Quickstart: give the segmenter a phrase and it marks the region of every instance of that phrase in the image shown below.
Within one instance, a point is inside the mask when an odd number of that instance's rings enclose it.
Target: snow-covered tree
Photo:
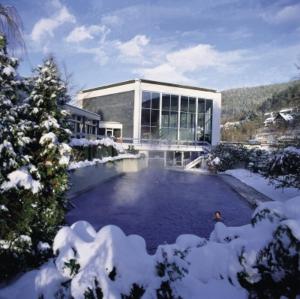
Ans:
[[[32,162],[35,166],[39,177],[40,189],[34,197],[35,212],[35,220],[32,224],[32,240],[35,246],[41,242],[50,242],[61,224],[63,223],[66,206],[65,192],[68,186],[67,166],[68,166],[71,149],[68,145],[70,132],[67,128],[67,112],[61,108],[69,99],[65,85],[61,79],[58,69],[53,58],[48,58],[43,65],[38,67],[32,80],[32,89],[27,104],[26,114],[32,123],[32,129],[29,134],[31,141],[29,148],[29,155],[32,156]]]
[[[268,164],[268,167],[264,173],[265,177],[269,178],[273,182],[277,188],[281,188],[292,187],[300,189],[300,149],[292,147],[288,147],[288,148],[275,152],[272,156]]]
[[[30,163],[30,156],[27,155],[27,149],[30,139],[27,135],[30,127],[30,122],[24,117],[21,104],[23,99],[28,95],[28,85],[26,80],[18,75],[17,71],[18,63],[17,59],[9,56],[6,46],[6,40],[4,36],[0,34],[0,143],[0,280],[8,278],[22,268],[26,263],[26,256],[30,255],[31,249],[31,239],[29,236],[31,232],[31,222],[34,210],[29,201],[25,199],[26,195],[31,194],[33,189],[38,190],[38,182],[33,179],[34,175],[35,169]]]

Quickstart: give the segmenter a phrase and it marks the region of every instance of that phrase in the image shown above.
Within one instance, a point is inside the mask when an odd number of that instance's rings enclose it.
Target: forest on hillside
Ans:
[[[222,130],[222,141],[247,141],[254,138],[257,133],[264,127],[265,113],[272,112],[277,112],[282,109],[291,108],[300,108],[300,79],[286,83],[278,84],[274,84],[266,86],[233,89],[222,92],[222,124],[226,123]],[[297,116],[294,120],[293,125],[296,129],[300,127],[299,119]],[[227,124],[231,124],[231,126],[227,126]],[[297,135],[295,138],[299,138]]]
[[[237,121],[242,115],[247,114],[251,111],[256,113],[261,108],[264,103],[270,99],[275,95],[282,93],[284,93],[279,97],[283,98],[288,95],[283,94],[286,93],[289,87],[295,85],[295,83],[300,82],[300,81],[292,81],[290,82],[267,85],[252,87],[248,87],[232,89],[222,91],[222,123],[229,121]],[[269,100],[270,106],[274,105],[274,101],[271,103]],[[264,107],[267,108],[268,105]]]

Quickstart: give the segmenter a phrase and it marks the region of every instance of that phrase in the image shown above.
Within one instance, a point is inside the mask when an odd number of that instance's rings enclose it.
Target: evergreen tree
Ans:
[[[50,58],[41,66],[36,69],[36,75],[32,81],[32,88],[30,96],[27,102],[27,108],[26,113],[29,119],[32,123],[32,129],[30,133],[31,142],[29,148],[29,153],[39,174],[39,180],[42,186],[38,193],[33,198],[35,209],[35,219],[32,224],[32,241],[36,249],[40,241],[50,243],[59,227],[63,222],[67,203],[64,195],[68,185],[67,168],[71,149],[68,145],[70,132],[67,128],[67,113],[62,109],[64,104],[69,100],[64,82],[61,80],[59,72],[53,58]]]
[[[24,155],[25,149],[30,140],[27,136],[28,122],[20,119],[20,113],[19,104],[26,95],[27,87],[25,80],[19,77],[16,70],[18,65],[17,59],[10,57],[7,52],[6,45],[6,40],[4,36],[0,34],[0,138],[0,280],[9,276],[8,271],[17,271],[22,263],[19,258],[19,262],[15,265],[11,262],[30,247],[31,239],[27,236],[30,232],[30,206],[24,205],[23,194],[29,192],[30,184],[25,184],[26,178],[31,179],[30,173],[29,156]],[[15,176],[18,172],[19,176]]]

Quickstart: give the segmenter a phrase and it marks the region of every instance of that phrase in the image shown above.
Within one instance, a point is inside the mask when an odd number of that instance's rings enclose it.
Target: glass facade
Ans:
[[[160,139],[174,141],[205,141],[211,143],[212,127],[212,123],[213,101],[194,97],[184,96],[154,92],[143,91],[142,96],[141,127],[141,139]]]
[[[143,92],[142,95],[142,104],[141,127],[141,139],[158,139],[159,137],[159,125],[160,103],[160,95],[159,93],[151,92]]]

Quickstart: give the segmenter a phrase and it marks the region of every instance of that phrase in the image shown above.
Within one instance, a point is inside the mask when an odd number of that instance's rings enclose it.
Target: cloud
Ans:
[[[96,25],[92,25],[88,27],[84,26],[79,26],[74,28],[69,34],[66,38],[66,41],[71,43],[76,42],[81,42],[87,40],[93,40],[96,35],[102,35],[103,40],[110,31],[105,25],[100,25],[102,26]]]
[[[189,74],[193,72],[213,69],[216,72],[230,72],[235,71],[241,67],[238,62],[245,61],[251,58],[245,50],[219,51],[209,44],[198,44],[198,45],[167,53],[163,62],[158,65],[148,68],[141,68],[136,70],[137,73],[146,78],[169,81],[171,77],[173,81],[184,83],[194,83]]]
[[[101,18],[101,23],[109,26],[121,25],[123,23],[120,17],[116,15],[106,15]]]
[[[31,39],[34,41],[39,41],[44,37],[49,36],[53,37],[54,35],[54,30],[66,23],[73,23],[77,22],[75,16],[70,13],[66,7],[61,5],[59,1],[54,1],[55,7],[59,8],[58,12],[56,14],[49,18],[43,18],[41,19],[35,24],[31,33]]]
[[[278,24],[289,22],[299,21],[300,11],[300,4],[296,4],[294,5],[289,5],[279,9],[277,7],[270,10],[265,13],[262,14],[262,18],[269,23],[273,23]]]
[[[151,40],[144,35],[136,35],[135,37],[128,41],[123,43],[118,41],[116,44],[117,47],[122,55],[126,57],[141,57],[143,49],[149,42]]]

